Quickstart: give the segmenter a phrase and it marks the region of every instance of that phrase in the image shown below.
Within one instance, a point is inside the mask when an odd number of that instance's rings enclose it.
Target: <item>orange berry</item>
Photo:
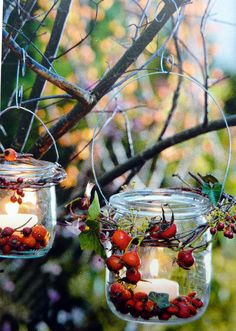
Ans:
[[[24,237],[22,239],[23,244],[30,248],[35,248],[36,244],[36,240],[32,235],[28,235],[30,236]]]
[[[32,236],[38,241],[42,241],[46,236],[48,232],[46,228],[42,225],[37,225],[32,228]]]
[[[10,148],[6,149],[4,152],[4,156],[6,161],[15,161],[17,158],[17,153],[14,149]]]

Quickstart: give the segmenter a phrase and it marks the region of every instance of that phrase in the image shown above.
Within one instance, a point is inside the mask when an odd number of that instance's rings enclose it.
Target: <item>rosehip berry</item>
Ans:
[[[159,232],[159,238],[162,239],[168,239],[173,238],[176,234],[177,231],[176,224],[174,224],[174,223],[170,225],[165,229],[163,231]]]
[[[36,240],[40,241],[44,239],[47,234],[48,233],[46,228],[42,225],[37,225],[32,228],[32,235]]]
[[[137,301],[135,304],[134,308],[136,312],[141,313],[143,311],[144,307],[144,303],[141,301]]]
[[[217,226],[217,230],[220,231],[222,231],[224,229],[225,225],[223,222],[219,222]]]
[[[126,278],[127,282],[128,282],[132,284],[136,284],[141,280],[141,276],[140,272],[136,269],[135,268],[131,268],[126,271]]]
[[[130,291],[129,290],[125,290],[122,295],[122,301],[127,301],[131,299],[132,297],[132,295]]]
[[[4,153],[4,157],[6,161],[15,161],[17,158],[17,153],[14,149],[10,148],[9,148],[5,150]]]
[[[16,192],[19,196],[21,196],[23,192],[23,190],[21,189],[17,189]]]
[[[218,230],[214,227],[211,227],[210,229],[210,233],[213,235],[215,235],[217,231]]]
[[[22,232],[24,236],[29,236],[31,234],[32,230],[32,228],[28,227],[24,227],[26,228],[23,228]]]
[[[189,310],[191,315],[196,315],[197,311],[196,307],[194,306],[190,303],[188,303],[187,306]]]
[[[5,237],[7,236],[11,236],[14,232],[14,229],[10,227],[5,227],[2,231],[1,235]]]
[[[226,229],[224,232],[224,236],[228,238],[230,238],[232,233],[230,229]]]
[[[166,309],[169,314],[173,314],[173,315],[177,313],[178,311],[178,307],[174,305],[169,306],[167,309]]]
[[[7,237],[0,237],[0,247],[4,246],[6,243],[7,245],[7,243],[9,239],[9,237],[5,236]]]
[[[22,241],[24,245],[30,248],[35,248],[36,244],[36,240],[31,233],[29,236],[25,237],[22,238]]]
[[[22,241],[21,242],[21,237],[20,237],[16,235],[13,235],[9,238],[8,243],[11,247],[16,249],[20,246]]]
[[[200,308],[204,305],[202,301],[200,300],[202,299],[197,298],[193,298],[192,301],[192,306],[193,304],[196,308]]]
[[[22,184],[24,180],[23,178],[19,177],[17,179],[17,183],[20,184]]]
[[[169,320],[171,316],[168,312],[161,312],[158,316],[160,320]]]
[[[193,256],[192,249],[188,249],[190,250],[183,250],[178,253],[177,262],[179,266],[185,269],[189,269],[194,263],[195,261]]]
[[[3,254],[7,254],[10,253],[10,252],[12,248],[9,244],[7,244],[3,246],[2,249]]]
[[[153,301],[149,300],[144,304],[144,309],[145,311],[150,313],[153,312],[153,311],[155,307],[155,303]]]
[[[22,204],[22,198],[19,197],[17,200],[18,204]]]
[[[154,239],[158,239],[159,238],[159,234],[160,226],[155,225],[155,226],[152,227],[150,231],[150,237]]]
[[[132,239],[125,231],[121,230],[116,230],[112,236],[111,238],[111,242],[115,245],[121,250],[125,250],[129,244]]]
[[[191,291],[188,295],[188,297],[192,298],[196,296],[196,292],[194,290],[192,293]]]
[[[148,299],[148,295],[144,292],[137,292],[135,293],[134,294],[133,298],[135,301],[139,301],[146,302]]]
[[[122,284],[118,283],[113,283],[110,288],[110,294],[111,298],[116,299],[122,296],[122,295],[126,290],[126,289]]]
[[[124,265],[123,264],[121,258],[121,256],[117,255],[112,255],[106,260],[106,264],[108,268],[108,269],[114,272],[116,272],[122,269]]]
[[[136,251],[131,251],[126,253],[122,256],[122,260],[124,264],[128,267],[132,267],[137,268],[140,266],[141,262],[140,258]]]
[[[17,199],[15,195],[13,195],[12,197],[11,195],[10,201],[14,203],[17,202]]]
[[[152,312],[144,311],[143,311],[140,316],[142,317],[140,318],[147,320],[151,318],[152,316]]]
[[[125,305],[126,307],[129,312],[130,312],[134,309],[135,303],[135,301],[131,299],[129,300],[125,303]]]
[[[181,302],[179,302],[178,306],[178,310],[175,315],[180,318],[187,318],[191,317],[191,313],[188,307],[185,303]]]

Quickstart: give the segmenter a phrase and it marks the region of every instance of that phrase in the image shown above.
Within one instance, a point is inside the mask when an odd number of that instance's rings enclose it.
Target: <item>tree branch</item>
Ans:
[[[69,11],[70,10],[71,0],[61,0],[60,6],[58,8],[57,13],[52,30],[51,36],[45,51],[42,61],[41,65],[48,69],[49,69],[52,62],[50,59],[54,57],[57,51],[64,28]],[[32,125],[34,117],[29,113],[24,112],[21,116],[20,122],[18,128],[18,130],[14,139],[12,147],[18,150],[23,149],[24,146],[28,138]],[[29,99],[35,99],[40,98],[44,88],[46,81],[44,77],[38,75],[35,81],[30,94]],[[34,112],[37,108],[38,100],[34,100],[27,105],[30,110]],[[34,32],[36,33],[38,29]]]
[[[104,77],[93,90],[91,94],[95,96],[94,101],[89,104],[84,103],[83,100],[79,101],[72,109],[72,110],[61,118],[50,130],[55,139],[59,138],[74,126],[83,117],[90,112],[99,99],[100,99],[109,91],[111,87],[126,70],[139,56],[162,28],[176,10],[177,10],[172,1],[165,0],[165,5],[157,16],[149,26],[123,55],[114,66]],[[52,143],[50,136],[46,133],[40,137],[30,151],[37,157],[42,156],[50,147]],[[186,0],[177,0],[175,4],[179,7],[187,3]]]
[[[62,77],[55,74],[50,71],[36,61],[26,53],[25,58],[26,66],[45,79],[66,92],[71,95],[78,100],[81,100],[86,103],[89,104],[92,102],[93,98],[89,92],[67,81]],[[15,53],[20,60],[22,60],[23,49],[16,43],[8,32],[3,28],[3,42],[11,49],[13,53]]]
[[[111,182],[111,181],[125,173],[127,171],[137,167],[138,166],[144,166],[145,162],[151,159],[156,155],[160,153],[164,150],[170,147],[197,137],[203,134],[225,128],[225,123],[223,119],[221,120],[217,120],[210,122],[205,126],[201,124],[189,129],[183,131],[156,143],[155,145],[139,154],[129,159],[125,162],[117,166],[109,172],[98,178],[99,184],[102,186],[104,186]],[[228,124],[230,126],[236,126],[236,115],[232,115],[227,118]]]

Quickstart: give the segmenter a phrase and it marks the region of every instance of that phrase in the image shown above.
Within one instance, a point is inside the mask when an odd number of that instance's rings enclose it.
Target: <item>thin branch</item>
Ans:
[[[31,69],[36,73],[56,86],[60,88],[77,99],[90,104],[93,98],[91,96],[89,92],[67,81],[62,77],[54,74],[41,65],[26,53],[25,58],[26,66]],[[14,53],[18,56],[18,58],[22,60],[22,56],[23,50],[13,39],[9,33],[3,28],[3,41],[12,51]]]
[[[204,74],[205,78],[204,85],[205,89],[204,94],[204,115],[203,124],[204,126],[207,125],[208,121],[208,81],[209,77],[208,68],[208,58],[206,42],[205,37],[205,26],[206,22],[209,12],[208,12],[211,1],[212,0],[208,0],[208,2],[203,16],[201,21],[200,30],[202,40],[204,59]]]
[[[51,60],[55,61],[67,54],[74,49],[80,46],[92,33],[96,25],[97,21],[99,6],[99,4],[104,0],[101,0],[97,3],[95,3],[96,7],[95,17],[94,20],[93,24],[87,34],[77,43],[68,49],[57,56],[56,57],[52,57]]]
[[[106,73],[103,78],[93,90],[92,93],[95,97],[91,103],[85,103],[83,99],[74,106],[71,111],[62,117],[50,130],[51,134],[57,139],[59,138],[78,123],[80,119],[90,112],[97,102],[99,100],[109,91],[111,87],[118,79],[139,56],[158,33],[169,19],[177,10],[176,6],[171,1],[171,4],[166,0],[165,5],[157,16],[148,27],[116,63],[113,68]],[[51,147],[51,140],[49,134],[44,134],[36,141],[35,145],[31,148],[31,152],[37,157],[41,156]],[[187,3],[186,0],[177,0],[175,4],[179,7]]]
[[[127,171],[139,166],[144,166],[145,162],[151,159],[156,155],[160,153],[164,150],[170,147],[197,137],[203,134],[214,131],[220,130],[225,128],[225,123],[223,119],[221,120],[217,120],[209,122],[206,126],[202,126],[202,124],[198,125],[194,127],[183,131],[156,143],[155,145],[139,154],[131,158],[125,162],[116,167],[109,172],[99,178],[98,179],[100,185],[104,186],[106,185],[116,178],[122,175]],[[227,118],[228,124],[230,126],[236,126],[236,115],[232,115]]]

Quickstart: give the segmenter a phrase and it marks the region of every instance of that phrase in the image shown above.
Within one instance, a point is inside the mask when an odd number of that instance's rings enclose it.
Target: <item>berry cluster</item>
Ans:
[[[28,227],[24,227],[21,231],[14,229],[10,227],[6,227],[3,229],[0,228],[0,248],[3,254],[8,254],[13,251],[27,251],[33,249],[38,250],[47,246],[50,237],[49,233],[46,228],[42,225],[36,225],[32,228]]]
[[[138,270],[141,264],[140,258],[138,254],[134,249],[130,251],[126,252],[122,255],[113,254],[106,260],[106,264],[109,270],[117,274],[125,267],[126,269],[125,277],[122,279],[126,282],[132,284],[137,284],[137,282],[141,280],[141,274]],[[115,247],[121,250],[126,250],[129,244],[131,243],[132,239],[125,231],[121,230],[116,230],[111,238],[111,241],[113,245],[113,249]]]
[[[214,225],[215,226],[210,227],[210,232],[213,236],[214,235],[219,231],[221,232],[223,231],[226,238],[232,239],[234,238],[234,234],[236,234],[236,215],[231,216],[227,215],[224,220],[221,220]]]
[[[129,313],[136,318],[140,317],[147,320],[153,317],[157,317],[161,320],[167,320],[174,316],[181,318],[188,318],[193,316],[197,314],[197,310],[203,306],[203,302],[196,296],[196,292],[192,292],[185,296],[180,296],[168,303],[165,308],[158,306],[158,304],[151,300],[148,294],[143,292],[134,292],[121,283],[113,283],[110,288],[109,294],[110,298],[117,310],[123,314],[127,314]]]
[[[4,177],[0,177],[0,187],[13,191],[13,194],[10,199],[11,202],[20,204],[22,203],[22,199],[25,195],[23,191],[24,186],[24,182],[23,178],[19,177],[15,180],[17,181],[9,181],[5,178]]]

